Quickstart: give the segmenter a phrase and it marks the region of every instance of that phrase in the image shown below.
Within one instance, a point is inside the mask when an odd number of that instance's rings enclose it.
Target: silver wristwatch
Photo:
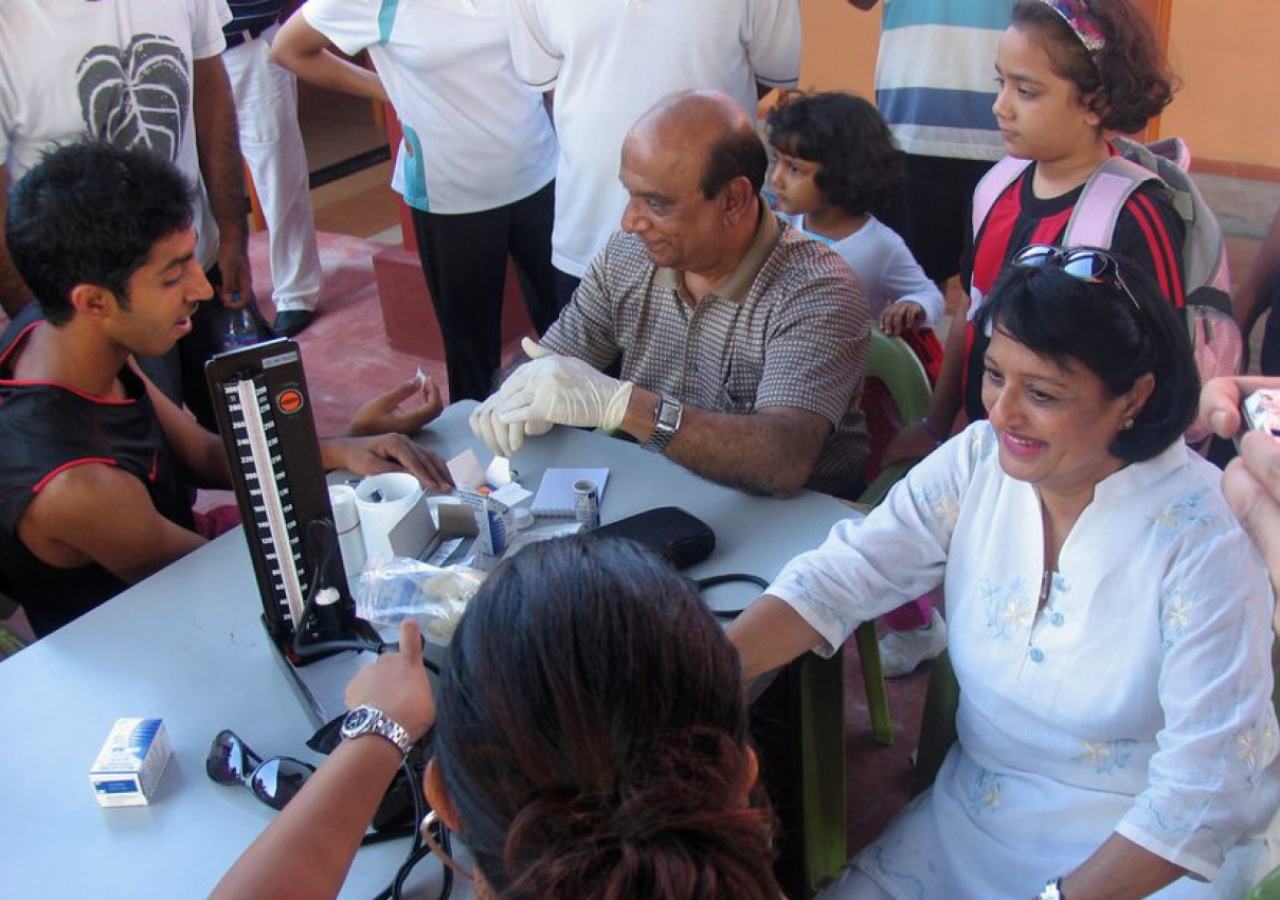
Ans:
[[[1065,896],[1061,890],[1061,878],[1055,878],[1048,881],[1043,889],[1038,896],[1037,900],[1066,900]]]
[[[373,706],[361,705],[349,711],[344,718],[340,733],[343,739],[349,739],[367,734],[376,734],[393,743],[403,754],[407,754],[414,743],[414,738],[398,723]]]
[[[680,427],[682,419],[683,407],[680,401],[661,396],[655,417],[655,424],[650,438],[644,445],[646,449],[659,453],[664,452]]]

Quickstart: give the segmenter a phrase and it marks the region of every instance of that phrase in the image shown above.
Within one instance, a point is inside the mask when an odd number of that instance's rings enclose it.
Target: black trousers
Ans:
[[[210,392],[205,374],[205,364],[211,358],[226,349],[225,343],[229,321],[233,313],[222,305],[216,296],[222,285],[220,270],[216,264],[205,273],[215,292],[214,298],[202,304],[192,317],[192,331],[178,342],[174,351],[154,363],[144,364],[146,372],[170,398],[186,406],[202,426],[217,433],[217,424]],[[250,303],[247,307],[257,326],[259,340],[270,340],[274,335],[255,303]],[[180,402],[174,395],[168,384],[176,365],[179,375]]]
[[[508,254],[515,263],[530,320],[541,334],[559,315],[554,268],[551,264],[551,232],[554,215],[554,180],[531,196],[503,207],[470,214],[441,214],[412,210],[412,219],[420,257],[444,342],[450,401],[486,398],[491,392],[494,376],[500,364],[502,298]]]
[[[967,235],[969,231],[973,190],[992,164],[988,161],[936,157],[905,154],[907,180],[897,199],[880,219],[902,237],[928,277],[935,282],[941,282],[958,273]]]

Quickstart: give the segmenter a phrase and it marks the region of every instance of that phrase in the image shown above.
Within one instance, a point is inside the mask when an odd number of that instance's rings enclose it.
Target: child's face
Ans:
[[[1082,104],[1076,85],[1053,72],[1048,54],[1036,33],[1010,25],[1000,38],[996,65],[998,92],[993,108],[1007,153],[1015,157],[1045,162],[1066,161],[1077,155],[1096,152],[1097,143],[1103,139],[1099,117]]]
[[[793,215],[807,214],[825,205],[825,196],[816,183],[816,177],[823,167],[818,163],[806,160],[777,150],[775,162],[769,176],[770,186],[775,193],[778,207],[782,212]]]

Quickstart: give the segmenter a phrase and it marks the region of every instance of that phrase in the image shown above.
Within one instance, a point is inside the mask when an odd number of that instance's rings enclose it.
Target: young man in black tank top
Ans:
[[[214,293],[195,256],[196,234],[190,217],[189,186],[173,166],[151,155],[98,144],[79,144],[52,151],[15,186],[7,213],[7,242],[16,266],[37,297],[40,313],[15,322],[0,341],[0,456],[0,589],[24,606],[37,634],[46,634],[204,543],[194,530],[186,485],[225,487],[231,482],[222,443],[156,389],[137,367],[134,355],[161,355],[191,329],[191,314]],[[404,468],[432,487],[449,483],[441,460],[398,434],[322,440],[321,451],[325,467],[370,472]]]

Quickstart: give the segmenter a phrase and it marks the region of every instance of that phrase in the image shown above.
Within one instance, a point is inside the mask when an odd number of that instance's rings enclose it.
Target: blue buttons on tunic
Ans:
[[[1064,624],[1064,616],[1059,612],[1054,611],[1051,615],[1049,619],[1051,626],[1060,627]]]
[[[1044,653],[1039,647],[1033,647],[1029,652],[1029,656],[1032,661],[1036,663],[1042,662],[1044,658]]]

